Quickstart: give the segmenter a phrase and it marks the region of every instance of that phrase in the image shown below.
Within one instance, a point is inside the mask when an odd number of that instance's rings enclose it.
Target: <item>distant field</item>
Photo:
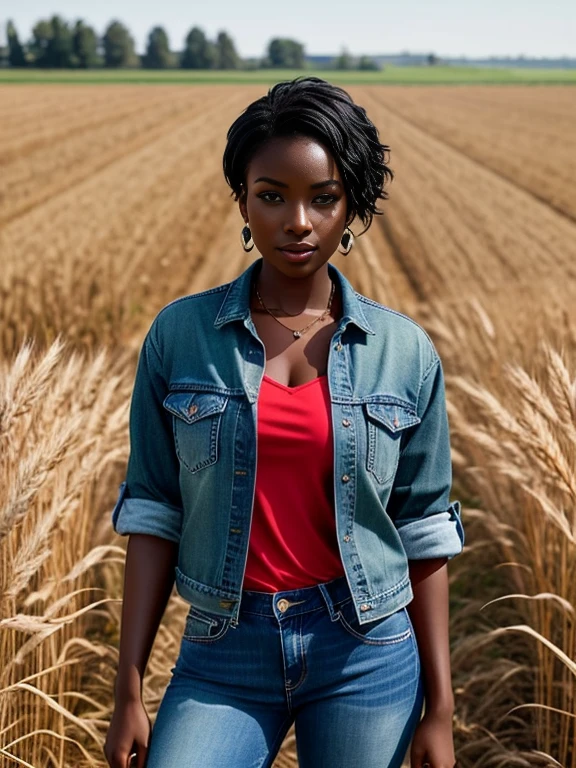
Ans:
[[[85,71],[63,70],[0,70],[0,83],[51,83],[84,84],[88,83],[105,84],[112,83],[133,84],[137,83],[156,84],[268,84],[306,74],[319,76],[336,83],[345,83],[362,85],[379,84],[472,84],[531,84],[535,85],[554,84],[576,84],[576,69],[538,69],[518,68],[514,69],[440,66],[426,67],[389,67],[379,72],[316,70],[201,71],[185,70],[93,70]]]

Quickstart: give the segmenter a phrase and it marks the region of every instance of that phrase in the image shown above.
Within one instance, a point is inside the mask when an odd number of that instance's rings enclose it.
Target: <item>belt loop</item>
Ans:
[[[334,620],[336,616],[336,613],[332,599],[325,585],[323,584],[318,584],[319,589],[326,604],[331,620]]]
[[[329,582],[325,584],[318,584],[318,586],[325,602],[331,619],[334,620],[337,616],[339,611],[334,607],[336,603],[341,602],[344,598],[338,596],[338,586],[341,582],[338,579],[335,584],[334,582]],[[348,593],[349,589],[346,589],[346,593]],[[330,594],[332,591],[334,595]]]

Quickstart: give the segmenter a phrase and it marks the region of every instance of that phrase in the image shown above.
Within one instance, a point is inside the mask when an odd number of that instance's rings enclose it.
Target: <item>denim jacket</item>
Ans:
[[[253,323],[249,308],[251,283],[262,262],[260,257],[232,282],[170,302],[154,319],[140,353],[130,412],[130,453],[126,475],[112,514],[113,529],[120,535],[144,532],[179,543],[175,576],[177,592],[205,618],[207,636],[218,622],[237,626],[253,509],[257,451],[257,402],[265,364],[265,349]],[[413,594],[409,578],[408,559],[453,557],[462,551],[464,540],[459,501],[449,502],[452,471],[442,363],[428,334],[413,320],[358,293],[336,267],[328,262],[329,276],[341,287],[343,312],[330,344],[327,370],[333,427],[335,516],[339,553],[360,624],[391,614],[410,602]]]

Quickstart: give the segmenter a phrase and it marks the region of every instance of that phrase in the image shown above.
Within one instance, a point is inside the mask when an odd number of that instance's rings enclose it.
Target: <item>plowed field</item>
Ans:
[[[3,345],[13,349],[27,329],[39,334],[46,325],[83,339],[96,340],[106,334],[127,338],[172,296],[224,280],[235,274],[245,258],[236,248],[240,219],[222,179],[220,160],[227,127],[248,101],[262,93],[261,87],[108,87],[10,86],[0,89],[0,102],[7,117],[0,126],[0,247],[3,268],[0,280]],[[351,94],[366,107],[392,149],[391,165],[396,173],[384,214],[359,241],[353,258],[335,257],[367,294],[407,310],[412,300],[453,299],[472,286],[487,296],[504,290],[541,291],[548,285],[553,293],[576,277],[575,140],[571,128],[576,122],[576,101],[571,88],[411,88],[351,87]]]

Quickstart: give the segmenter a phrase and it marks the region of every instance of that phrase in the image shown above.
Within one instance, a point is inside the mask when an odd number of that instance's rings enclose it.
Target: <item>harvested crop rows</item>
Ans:
[[[121,548],[108,519],[127,453],[126,410],[138,348],[154,315],[168,300],[233,279],[255,258],[240,248],[241,217],[222,176],[221,160],[227,127],[248,102],[265,93],[264,86],[28,86],[0,86],[0,437],[9,448],[0,455],[0,542],[6,590],[1,611],[11,622],[0,634],[0,650],[15,660],[0,673],[0,720],[11,724],[0,746],[33,766],[93,765],[82,750],[102,761],[99,750],[110,711],[119,611],[115,602],[65,623],[55,636],[52,618],[66,604],[71,613],[88,605],[72,589],[100,588],[97,599],[121,596]],[[455,491],[469,506],[468,558],[456,559],[451,570],[459,601],[453,613],[454,673],[457,692],[456,736],[462,768],[509,764],[544,765],[536,750],[553,755],[566,768],[576,768],[574,720],[557,713],[574,710],[574,676],[536,640],[500,647],[500,655],[485,651],[488,634],[511,622],[540,632],[569,658],[575,658],[576,640],[570,605],[576,604],[576,487],[576,400],[576,93],[572,87],[415,87],[349,86],[349,93],[364,106],[390,148],[394,177],[383,211],[347,258],[337,254],[332,259],[361,292],[421,321],[437,343],[447,374],[454,451]],[[144,696],[151,715],[156,709],[177,650],[185,606],[176,596],[171,601],[150,661]],[[85,720],[67,720],[47,705],[41,711],[32,692],[2,694],[25,677],[52,668],[33,683],[66,709],[76,691],[89,691],[90,701],[82,701]],[[556,594],[556,608],[526,600],[480,613],[481,605],[506,593]],[[58,667],[75,646],[92,674],[88,684],[77,667],[58,678]],[[552,708],[544,714],[506,720],[510,707],[533,702]],[[512,562],[521,564],[512,576],[505,568],[477,592],[481,569]],[[23,620],[39,603],[47,621],[25,645],[31,625]],[[293,730],[276,762],[277,768],[296,765]],[[86,634],[103,642],[98,651],[84,645]],[[21,346],[30,337],[36,341],[34,356]],[[35,741],[24,736],[40,727],[46,734]],[[49,345],[60,334],[68,351]],[[20,655],[27,660],[26,674],[19,669]],[[52,741],[50,728],[64,738]]]
[[[480,86],[474,89],[450,88],[425,88],[399,89],[391,96],[382,98],[389,110],[493,171],[570,218],[576,221],[576,200],[574,194],[574,180],[576,173],[576,95],[572,89],[560,88],[492,88]]]
[[[46,273],[56,269],[63,291],[70,290],[78,271],[96,298],[80,302],[83,316],[104,304],[111,315],[125,310],[124,300],[140,300],[125,287],[139,281],[144,299],[146,281],[154,281],[156,296],[151,311],[171,295],[155,288],[170,265],[179,264],[167,280],[175,292],[188,290],[188,275],[211,247],[229,202],[221,176],[220,157],[226,127],[245,103],[262,91],[258,86],[205,88],[159,87],[76,88],[34,86],[3,89],[1,98],[10,99],[10,110],[0,129],[0,243],[3,259],[2,296],[7,297],[26,274],[26,297],[20,296],[21,312],[42,321],[46,304],[59,303],[63,316],[54,324],[71,324],[54,284],[50,297],[37,295],[49,290]],[[379,126],[384,140],[392,146],[391,164],[396,174],[383,218],[357,244],[372,267],[361,283],[368,293],[394,303],[460,294],[462,285],[475,284],[479,291],[493,294],[512,281],[529,290],[548,282],[555,291],[559,275],[573,277],[576,263],[576,227],[571,219],[575,151],[570,151],[576,107],[569,88],[350,88]],[[526,160],[534,146],[539,146],[540,163]],[[85,334],[90,322],[71,323]],[[217,283],[222,275],[216,270],[211,281]],[[10,307],[8,326],[16,320]]]
[[[357,99],[365,103],[392,148],[392,165],[398,176],[390,188],[391,199],[386,218],[386,229],[419,297],[423,299],[460,295],[463,287],[473,285],[480,294],[498,293],[503,285],[515,285],[529,291],[536,283],[541,291],[543,282],[551,282],[554,291],[566,277],[576,278],[576,227],[572,221],[526,191],[523,185],[509,180],[493,170],[496,159],[492,156],[490,165],[481,165],[473,155],[427,131],[425,115],[418,125],[406,119],[396,106],[394,93],[373,89],[357,92]],[[560,172],[563,168],[561,156],[552,154],[548,164]],[[547,169],[542,168],[537,183],[543,181]],[[473,129],[469,140],[474,145],[475,138]],[[471,126],[476,128],[472,113]]]

